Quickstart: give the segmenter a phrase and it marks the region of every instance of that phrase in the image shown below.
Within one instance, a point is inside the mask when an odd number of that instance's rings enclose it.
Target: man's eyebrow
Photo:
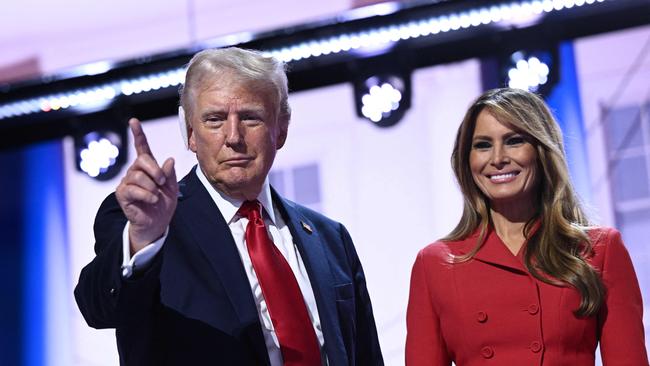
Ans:
[[[262,106],[249,106],[251,107],[247,107],[239,109],[238,112],[239,114],[244,113],[257,113],[261,114],[265,112],[265,108]]]

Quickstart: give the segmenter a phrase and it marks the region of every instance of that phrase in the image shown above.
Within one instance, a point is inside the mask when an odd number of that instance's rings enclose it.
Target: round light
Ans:
[[[79,151],[78,162],[80,169],[91,177],[96,178],[107,171],[116,164],[120,153],[120,149],[121,141],[118,135],[112,132],[90,132],[83,139],[85,146],[81,147]]]

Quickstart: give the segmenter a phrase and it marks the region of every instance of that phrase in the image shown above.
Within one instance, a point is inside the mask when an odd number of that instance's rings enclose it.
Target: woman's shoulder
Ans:
[[[587,233],[593,245],[600,244],[605,244],[610,241],[615,237],[618,236],[620,237],[620,232],[616,229],[612,227],[604,226],[592,226],[587,229]]]
[[[446,240],[440,239],[428,245],[421,249],[418,255],[419,259],[442,264],[448,264],[454,262],[453,258],[466,253],[471,247],[470,239],[458,240]]]
[[[621,236],[621,234],[616,228],[604,226],[593,226],[595,227],[590,227],[587,231],[591,244],[593,250],[597,252],[608,251],[613,248],[617,249],[624,248],[624,245]]]
[[[592,250],[591,260],[592,264],[596,264],[597,267],[602,264],[606,257],[613,255],[616,256],[621,253],[625,253],[627,256],[627,251],[621,237],[621,233],[616,229],[612,227],[602,226],[595,226],[588,229],[587,233],[591,242],[591,252]]]
[[[423,248],[419,252],[418,257],[429,258],[441,258],[447,256],[451,253],[450,249],[447,241],[438,240],[434,242],[429,244]]]

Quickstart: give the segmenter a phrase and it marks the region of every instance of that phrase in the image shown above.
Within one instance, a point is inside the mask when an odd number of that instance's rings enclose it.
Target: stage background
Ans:
[[[403,365],[406,308],[410,270],[417,251],[453,228],[461,213],[461,198],[451,173],[449,161],[454,135],[467,106],[481,91],[480,61],[472,60],[420,69],[413,74],[413,105],[398,126],[382,130],[355,116],[353,86],[345,84],[290,94],[293,115],[287,144],[279,153],[270,179],[283,194],[344,223],[351,233],[364,266],[387,365]],[[100,183],[75,170],[72,139],[68,138],[0,152],[1,166],[0,232],[4,241],[0,248],[2,302],[0,306],[0,365],[117,365],[114,331],[89,329],[78,311],[71,294],[82,267],[93,258],[92,222],[100,202],[117,186],[120,177]],[[650,26],[575,40],[562,44],[562,81],[549,100],[564,129],[572,176],[596,223],[618,227],[633,258],[646,303],[645,326],[648,341],[650,289],[650,120]],[[177,3],[149,1],[88,4],[75,0],[57,1],[57,6],[32,0],[19,5],[7,4],[9,17],[0,27],[0,75],[14,76],[12,65],[23,74],[52,71],[90,61],[130,57],[187,45],[190,41],[240,31],[259,30],[316,19],[352,7],[349,1],[231,1]],[[176,118],[164,118],[143,124],[153,151],[159,162],[171,155],[177,159],[177,174],[182,177],[195,163],[194,156],[183,148]]]

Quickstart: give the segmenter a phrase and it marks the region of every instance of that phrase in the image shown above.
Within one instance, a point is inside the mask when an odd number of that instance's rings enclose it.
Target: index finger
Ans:
[[[135,118],[131,118],[129,121],[129,125],[133,135],[134,141],[134,145],[136,152],[138,156],[145,154],[149,155],[153,157],[153,155],[151,151],[145,134],[142,128],[141,124],[139,120]]]

